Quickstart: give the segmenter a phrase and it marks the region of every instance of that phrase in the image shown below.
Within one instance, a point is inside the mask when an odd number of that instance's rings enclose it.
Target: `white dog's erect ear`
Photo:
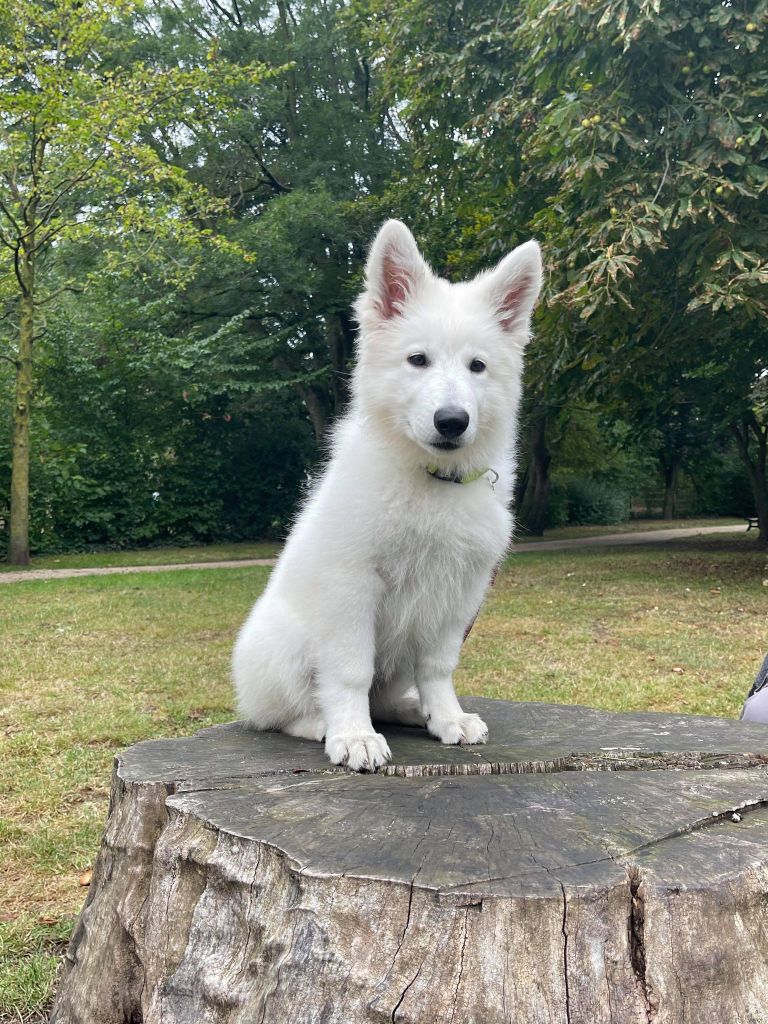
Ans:
[[[504,330],[509,332],[521,329],[527,330],[531,314],[540,290],[542,281],[542,262],[540,249],[537,241],[531,240],[516,248],[502,260],[493,271],[484,276],[483,284]]]
[[[431,273],[421,255],[411,232],[401,221],[392,219],[385,222],[379,231],[371,247],[366,267],[366,290],[379,317],[387,320],[401,313],[408,298],[415,294]]]

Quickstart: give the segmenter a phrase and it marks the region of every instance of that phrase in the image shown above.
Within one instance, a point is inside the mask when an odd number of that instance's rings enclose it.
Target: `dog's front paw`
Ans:
[[[372,771],[384,764],[390,759],[391,753],[387,743],[383,736],[374,732],[350,736],[339,735],[326,737],[325,751],[332,763],[346,766],[355,771]]]
[[[438,738],[443,744],[450,745],[457,744],[466,745],[486,743],[488,736],[488,728],[484,721],[476,714],[470,713],[465,713],[451,718],[441,719],[431,717],[427,723],[427,727],[430,733]]]

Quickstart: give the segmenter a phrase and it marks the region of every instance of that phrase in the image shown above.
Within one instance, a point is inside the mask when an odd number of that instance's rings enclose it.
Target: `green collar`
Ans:
[[[426,472],[435,479],[456,484],[468,484],[476,481],[483,477],[489,473],[493,474],[493,480],[491,481],[492,488],[499,479],[499,474],[494,470],[488,467],[475,471],[464,476],[459,476],[455,474],[444,475],[440,473],[440,468],[435,465],[426,465]]]

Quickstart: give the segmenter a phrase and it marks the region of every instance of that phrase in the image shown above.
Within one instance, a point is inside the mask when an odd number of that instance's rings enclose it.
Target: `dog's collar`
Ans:
[[[489,474],[493,474],[493,479],[490,481],[493,488],[499,478],[499,474],[494,470],[488,467],[476,471],[463,476],[454,473],[448,474],[442,474],[439,467],[435,465],[426,465],[426,473],[436,479],[445,482],[450,482],[456,484],[468,484],[476,481]]]

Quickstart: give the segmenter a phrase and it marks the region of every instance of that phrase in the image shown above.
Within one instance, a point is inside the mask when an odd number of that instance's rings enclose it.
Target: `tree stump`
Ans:
[[[86,904],[67,953],[52,1018],[55,1024],[365,1024],[372,1022],[515,1024],[766,1024],[768,1011],[768,726],[689,716],[608,713],[584,708],[466,700],[491,726],[487,747],[445,748],[418,729],[386,728],[394,761],[375,775],[356,775],[329,765],[319,744],[230,725],[206,729],[191,738],[140,743],[117,757],[108,821]]]

